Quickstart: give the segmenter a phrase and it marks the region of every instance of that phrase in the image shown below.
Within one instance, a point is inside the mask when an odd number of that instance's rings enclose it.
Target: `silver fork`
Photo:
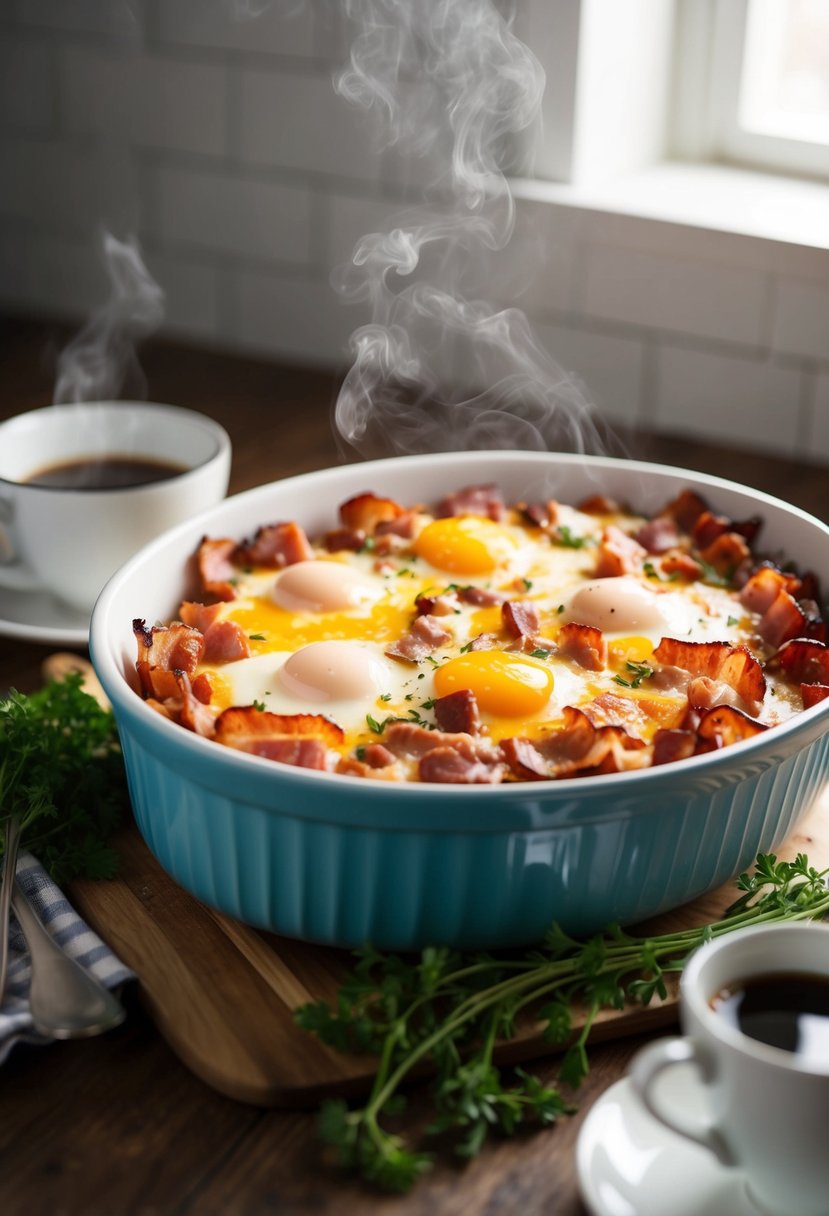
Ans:
[[[95,977],[63,951],[40,920],[15,876],[20,834],[18,820],[13,816],[7,825],[2,888],[0,899],[0,1002],[5,988],[8,965],[9,907],[13,908],[28,945],[31,959],[30,1011],[35,1029],[46,1036],[62,1039],[93,1036],[110,1029],[124,1020],[126,1011],[114,995]]]

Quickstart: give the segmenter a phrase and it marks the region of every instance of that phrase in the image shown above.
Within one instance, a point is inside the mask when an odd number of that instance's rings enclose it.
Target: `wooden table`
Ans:
[[[580,1126],[592,1103],[624,1070],[641,1041],[628,1040],[591,1049],[592,1072],[579,1095],[579,1112],[552,1129],[497,1143],[464,1170],[448,1158],[402,1200],[372,1193],[329,1166],[317,1142],[312,1114],[261,1110],[224,1099],[192,1076],[171,1052],[135,999],[125,1025],[101,1039],[16,1051],[0,1073],[0,1212],[5,1216],[100,1216],[185,1214],[346,1213],[405,1216],[533,1215],[585,1216],[576,1188],[574,1152]],[[292,473],[323,467],[339,460],[329,421],[336,383],[330,375],[157,342],[142,355],[151,399],[197,408],[219,420],[230,433],[234,449],[231,493]],[[627,435],[630,454],[718,474],[777,494],[824,518],[829,518],[829,476],[825,468],[663,437]],[[15,320],[0,329],[0,418],[50,403],[54,353],[66,337],[61,327]],[[0,638],[0,686],[30,690],[38,685],[46,648]],[[555,1061],[536,1066],[542,1080],[554,1080]],[[412,1096],[412,1117],[424,1103],[416,1091]]]

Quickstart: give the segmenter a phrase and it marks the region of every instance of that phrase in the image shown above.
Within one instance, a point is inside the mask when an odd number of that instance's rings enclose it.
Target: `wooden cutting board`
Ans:
[[[353,959],[349,952],[297,942],[245,926],[199,903],[165,874],[133,826],[116,841],[123,860],[117,881],[75,881],[69,894],[83,916],[137,974],[143,998],[159,1028],[183,1062],[205,1082],[234,1099],[260,1105],[298,1107],[316,1104],[323,1095],[359,1093],[369,1087],[374,1071],[374,1059],[336,1053],[293,1024],[293,1010],[310,1000],[332,1000]],[[676,1019],[676,983],[667,1000],[650,1006],[601,1012],[591,1034],[591,1042],[663,1027]],[[806,851],[813,866],[829,867],[829,791],[778,854],[787,859]],[[735,887],[731,884],[648,923],[647,932],[659,933],[716,920],[735,898]],[[513,1062],[556,1050],[542,1041],[538,1025],[530,1021],[513,1041],[501,1047],[498,1059]]]

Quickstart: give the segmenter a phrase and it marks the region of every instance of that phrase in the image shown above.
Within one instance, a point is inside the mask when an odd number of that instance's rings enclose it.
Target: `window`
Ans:
[[[714,0],[710,3],[683,0],[677,27],[677,60],[680,70],[680,153],[822,177],[829,177],[829,2],[825,0]]]

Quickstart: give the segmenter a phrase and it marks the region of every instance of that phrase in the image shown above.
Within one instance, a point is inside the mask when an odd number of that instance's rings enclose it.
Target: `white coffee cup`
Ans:
[[[814,976],[829,981],[829,928],[814,923],[754,927],[721,937],[698,950],[685,967],[680,984],[680,1014],[684,1036],[658,1040],[638,1053],[631,1065],[632,1082],[650,1113],[674,1132],[710,1149],[723,1164],[743,1170],[753,1203],[768,1216],[827,1216],[829,1212],[829,1060],[813,1060],[748,1036],[713,1003],[721,992],[760,977],[790,974]],[[701,1089],[703,1120],[670,1104],[656,1081],[666,1068],[694,1064]]]
[[[123,400],[48,407],[16,416],[0,424],[0,587],[22,591],[43,590],[81,611],[90,611],[100,590],[115,570],[144,544],[173,525],[221,500],[227,491],[231,453],[230,441],[222,426],[196,412],[172,406]],[[148,483],[100,489],[73,489],[33,484],[27,480],[46,467],[107,458],[132,457],[176,465],[172,475]]]

